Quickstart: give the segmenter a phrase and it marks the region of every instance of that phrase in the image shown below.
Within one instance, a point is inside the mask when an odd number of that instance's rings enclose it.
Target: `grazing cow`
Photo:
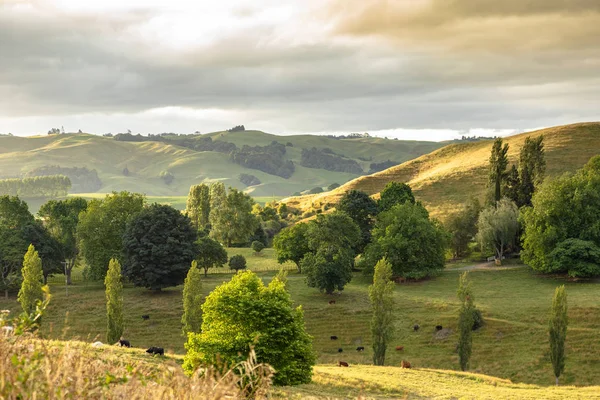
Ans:
[[[341,367],[349,367],[349,364],[346,362],[342,361],[338,361],[338,366]]]
[[[147,353],[155,355],[157,354],[165,356],[164,355],[164,349],[159,347],[151,347],[145,351],[147,352]]]
[[[130,348],[131,346],[130,341],[128,340],[120,339],[119,341],[119,345],[122,347],[126,347]]]
[[[413,329],[416,333],[420,328],[421,327],[417,324],[416,323],[413,327]]]
[[[330,305],[336,304],[336,301],[335,300],[331,300],[327,303]]]
[[[438,325],[435,327],[436,331],[440,331],[444,328],[443,327],[442,325]]]
[[[339,338],[336,336],[330,336],[330,339],[332,340],[336,340]]]
[[[404,350],[404,346],[396,346],[395,350],[398,351],[402,351]]]
[[[359,352],[360,352],[365,350],[364,346],[360,346],[355,349]]]
[[[407,361],[403,360],[401,362],[401,368],[411,368],[411,364]]]
[[[148,315],[142,315],[142,319],[145,320],[149,320],[150,316]]]
[[[343,349],[342,348],[338,348],[338,353],[342,353],[343,351]]]
[[[98,341],[97,341],[93,343],[92,342],[91,346],[97,348],[103,347],[104,346],[102,342]]]

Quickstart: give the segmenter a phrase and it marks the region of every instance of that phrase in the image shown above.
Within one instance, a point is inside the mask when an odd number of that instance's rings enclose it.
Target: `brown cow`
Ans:
[[[349,367],[349,364],[346,362],[342,361],[338,361],[338,366],[341,367]]]
[[[398,351],[402,351],[404,350],[404,346],[396,346],[395,350]]]
[[[407,361],[403,360],[401,362],[401,368],[411,368],[411,364]]]
[[[336,304],[336,301],[335,300],[331,300],[327,303],[330,305]]]

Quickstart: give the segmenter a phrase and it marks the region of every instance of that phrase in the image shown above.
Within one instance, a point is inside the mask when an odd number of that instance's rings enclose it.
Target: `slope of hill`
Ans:
[[[196,151],[192,149],[157,141],[131,142],[87,134],[75,134],[29,137],[0,137],[0,177],[20,177],[35,168],[50,165],[58,165],[62,167],[85,167],[96,170],[104,186],[97,191],[102,193],[114,190],[125,190],[145,193],[152,196],[162,196],[187,195],[190,185],[202,182],[223,181],[226,185],[246,190],[254,196],[285,196],[315,187],[325,187],[334,182],[343,183],[357,177],[357,174],[304,167],[300,165],[302,149],[315,147],[320,149],[329,148],[348,159],[353,160],[365,171],[369,170],[370,163],[390,160],[400,163],[439,148],[442,144],[434,142],[400,141],[376,138],[338,139],[307,135],[282,137],[257,131],[219,132],[200,136],[233,143],[239,148],[246,144],[252,146],[270,144],[273,140],[287,145],[285,159],[295,163],[295,171],[289,179],[241,166],[230,161],[228,154],[211,151]],[[253,175],[262,181],[260,185],[246,188],[237,178],[243,173]],[[173,183],[166,184],[158,175],[165,170],[174,175]],[[130,173],[127,177],[122,172],[126,166]]]
[[[402,164],[372,175],[359,177],[330,192],[315,195],[294,197],[282,200],[290,206],[306,211],[330,203],[336,203],[346,191],[354,189],[363,191],[371,195],[377,195],[389,181],[406,182],[411,186],[417,198],[422,201],[432,214],[443,219],[445,215],[455,210],[471,196],[483,199],[485,195],[488,176],[488,165],[492,141],[482,141],[470,143],[452,144]],[[505,142],[510,146],[508,154],[510,164],[517,163],[520,149],[528,136],[544,135],[547,166],[547,176],[552,177],[581,168],[591,157],[600,153],[600,123],[581,123],[561,126],[516,135],[505,138]]]

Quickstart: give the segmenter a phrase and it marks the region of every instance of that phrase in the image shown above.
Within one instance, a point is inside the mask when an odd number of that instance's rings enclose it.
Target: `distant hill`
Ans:
[[[442,219],[450,212],[454,211],[471,196],[483,199],[485,195],[488,176],[488,169],[492,140],[479,141],[455,144],[451,144],[435,151],[372,175],[359,177],[330,192],[307,196],[294,197],[282,200],[290,206],[299,208],[304,211],[319,208],[328,203],[334,205],[346,191],[353,189],[360,190],[376,197],[389,181],[407,182],[412,188],[417,198],[422,201],[432,214]],[[544,135],[547,166],[547,176],[555,176],[581,168],[591,157],[600,153],[600,122],[565,125],[516,135],[505,138],[505,142],[510,146],[508,155],[510,164],[518,161],[519,153],[526,137]]]
[[[140,141],[128,141],[88,134],[69,134],[28,137],[0,136],[0,179],[27,176],[32,176],[32,171],[48,169],[87,168],[92,176],[95,169],[101,185],[94,181],[97,193],[125,190],[144,193],[150,196],[186,196],[191,185],[203,182],[223,181],[226,185],[245,190],[254,196],[285,196],[319,187],[325,188],[332,183],[344,183],[359,176],[358,171],[368,172],[373,164],[389,161],[400,163],[427,153],[444,145],[435,142],[405,141],[366,137],[340,139],[310,135],[278,136],[258,131],[226,131],[199,135],[173,135],[164,140],[157,137]],[[313,149],[326,152],[335,169],[338,165],[349,164],[353,166],[348,172],[302,166],[302,149]],[[262,153],[258,146],[269,146],[275,141],[280,144],[274,147],[278,154]],[[239,180],[241,174],[245,174],[245,181],[259,184],[248,187]],[[278,167],[277,162],[284,166],[279,175],[268,169]],[[261,169],[268,160],[267,172],[246,166],[258,165]],[[234,149],[239,153],[235,163],[232,159],[229,150]],[[244,153],[244,145],[254,148]],[[247,174],[257,179],[248,180]]]

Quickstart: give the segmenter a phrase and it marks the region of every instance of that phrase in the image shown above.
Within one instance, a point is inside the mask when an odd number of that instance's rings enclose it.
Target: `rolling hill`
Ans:
[[[362,191],[375,196],[391,181],[406,182],[411,186],[417,199],[422,201],[432,215],[443,219],[448,213],[457,210],[471,195],[481,199],[485,197],[488,172],[488,162],[492,145],[492,140],[478,142],[451,144],[425,155],[372,175],[359,177],[332,191],[315,195],[293,197],[282,200],[290,206],[306,211],[319,208],[326,204],[335,204],[345,192],[353,189]],[[510,164],[518,161],[520,148],[528,136],[544,135],[544,141],[547,165],[547,176],[552,177],[581,168],[591,157],[600,153],[600,122],[565,125],[516,135],[505,138],[505,142],[510,146],[508,154]]]
[[[244,146],[266,146],[275,141],[285,145],[284,162],[292,161],[295,166],[294,172],[288,179],[231,162],[228,152],[202,151],[177,145],[178,141],[122,141],[111,138],[88,134],[69,134],[31,137],[0,136],[0,178],[21,177],[37,168],[53,165],[64,167],[85,167],[96,170],[102,183],[98,193],[125,190],[144,193],[150,196],[186,196],[191,185],[203,182],[222,181],[227,185],[245,190],[253,196],[273,196],[282,197],[316,187],[325,187],[333,183],[343,184],[361,174],[306,167],[301,165],[302,149],[328,149],[334,156],[360,167],[365,173],[369,171],[370,164],[389,160],[400,163],[427,153],[443,145],[435,142],[402,141],[368,137],[341,139],[310,135],[288,136],[282,137],[258,131],[241,131],[237,132],[219,132],[202,135],[189,135],[190,140],[215,140],[234,144],[239,150]],[[259,185],[247,187],[239,181],[239,174],[253,175],[261,181]],[[166,184],[159,176],[164,170],[174,175],[173,183]],[[124,167],[128,169],[129,176],[123,174]],[[175,135],[176,140],[184,137]]]

